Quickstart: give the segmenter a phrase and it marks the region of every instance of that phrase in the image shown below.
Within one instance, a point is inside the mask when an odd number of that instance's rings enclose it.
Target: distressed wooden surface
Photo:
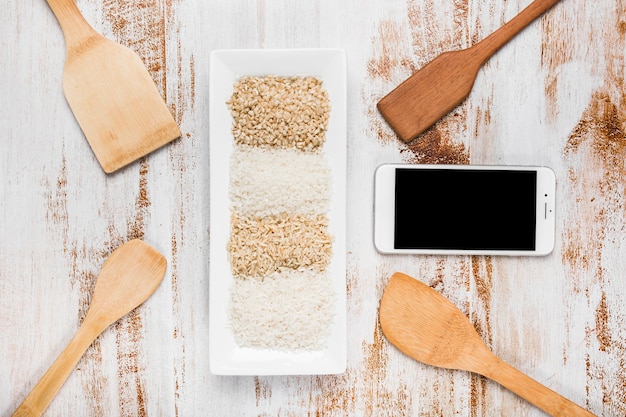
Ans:
[[[0,416],[9,416],[70,339],[86,312],[95,278],[106,256],[129,238],[141,237],[167,255],[169,268],[162,285],[148,302],[108,330],[94,343],[45,413],[49,416],[439,416],[542,415],[539,411],[485,378],[421,365],[402,355],[384,339],[377,322],[377,307],[383,289],[392,272],[401,271],[419,278],[449,298],[469,316],[490,348],[507,362],[601,416],[626,416],[626,97],[625,92],[626,0],[563,0],[485,64],[467,101],[410,145],[402,144],[378,115],[374,103],[414,71],[445,50],[463,48],[483,38],[526,6],[530,0],[385,0],[203,0],[77,1],[86,18],[100,33],[135,50],[145,62],[181,128],[183,138],[113,175],[103,174],[69,109],[60,90],[65,46],[59,26],[44,0],[6,0],[0,10],[0,371]],[[348,56],[348,254],[348,370],[337,376],[215,377],[208,370],[208,266],[209,230],[208,79],[209,51],[222,48],[341,47]],[[552,166],[557,175],[557,245],[552,255],[540,258],[385,256],[375,253],[372,241],[373,171],[379,163],[402,161],[428,163],[531,164]]]

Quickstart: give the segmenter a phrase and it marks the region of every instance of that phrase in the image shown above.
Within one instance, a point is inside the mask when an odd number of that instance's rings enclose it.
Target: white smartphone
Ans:
[[[374,244],[379,252],[389,254],[457,254],[531,256],[547,255],[553,250],[555,235],[555,197],[556,183],[554,171],[546,167],[454,165],[385,164],[378,167],[375,173],[374,230]]]

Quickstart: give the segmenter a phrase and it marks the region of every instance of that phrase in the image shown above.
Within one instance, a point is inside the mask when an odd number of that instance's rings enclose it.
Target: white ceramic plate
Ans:
[[[213,50],[210,57],[210,89],[209,93],[210,119],[210,309],[209,329],[211,373],[221,375],[280,375],[335,374],[344,372],[346,368],[346,267],[345,263],[346,247],[345,239],[346,152],[346,98],[347,88],[345,51],[338,49],[259,50]],[[332,199],[329,214],[329,231],[333,236],[333,257],[329,266],[329,270],[337,298],[333,327],[326,348],[318,351],[290,352],[245,348],[239,347],[229,326],[228,310],[233,279],[227,255],[226,247],[230,232],[229,170],[230,156],[234,145],[231,131],[232,119],[225,103],[232,94],[234,81],[245,75],[303,76],[310,75],[321,79],[330,99],[331,111],[324,150],[332,169]]]

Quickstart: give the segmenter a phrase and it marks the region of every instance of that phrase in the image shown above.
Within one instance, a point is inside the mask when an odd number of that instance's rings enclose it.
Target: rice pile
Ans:
[[[314,77],[249,77],[241,77],[235,84],[233,95],[227,103],[234,120],[232,130],[235,143],[257,146],[269,146],[277,148],[295,148],[305,150],[317,149],[323,146],[330,112],[330,103],[327,92],[322,88],[322,82]]]
[[[306,270],[294,270],[286,268],[276,271],[262,278],[238,279],[231,292],[232,302],[231,310],[233,331],[243,345],[284,350],[306,350],[323,349],[325,340],[324,336],[332,323],[334,307],[333,292],[330,280],[324,275]]]
[[[233,279],[229,312],[230,322],[238,346],[291,351],[324,349],[333,322],[335,295],[327,270],[332,257],[332,237],[329,232],[328,214],[331,197],[331,170],[322,150],[330,113],[330,100],[319,79],[312,77],[267,77],[242,77],[234,85],[234,91],[227,103],[233,119],[232,130],[235,145],[231,159],[229,193],[231,212],[231,225],[228,251]]]
[[[231,216],[231,234],[228,246],[232,271],[235,276],[252,277],[264,276],[283,267],[294,269],[309,268],[318,271],[324,271],[330,262],[332,254],[332,240],[328,232],[328,220],[326,216],[320,215],[310,218],[306,216],[298,215],[291,216],[283,212],[279,216],[256,217],[241,217],[235,211]]]
[[[237,145],[234,150],[230,164],[230,200],[233,210],[247,217],[277,215],[282,213],[299,214],[310,216],[327,212],[330,206],[330,168],[326,159],[320,157],[319,153],[304,152],[294,149],[269,149],[244,145]],[[251,161],[254,161],[254,172],[251,171]]]

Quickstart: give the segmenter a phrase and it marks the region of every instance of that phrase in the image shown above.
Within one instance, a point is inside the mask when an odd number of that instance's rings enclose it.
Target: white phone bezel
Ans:
[[[514,256],[542,256],[551,253],[554,247],[555,239],[555,204],[556,178],[553,170],[544,166],[524,166],[516,165],[512,166],[494,165],[433,165],[393,164],[381,164],[375,171],[374,196],[374,244],[377,251],[384,254],[417,254],[456,255],[491,255]],[[395,172],[396,168],[421,169],[452,169],[509,170],[531,170],[537,172],[537,200],[536,249],[531,251],[519,250],[452,250],[430,249],[394,249],[395,184]]]

